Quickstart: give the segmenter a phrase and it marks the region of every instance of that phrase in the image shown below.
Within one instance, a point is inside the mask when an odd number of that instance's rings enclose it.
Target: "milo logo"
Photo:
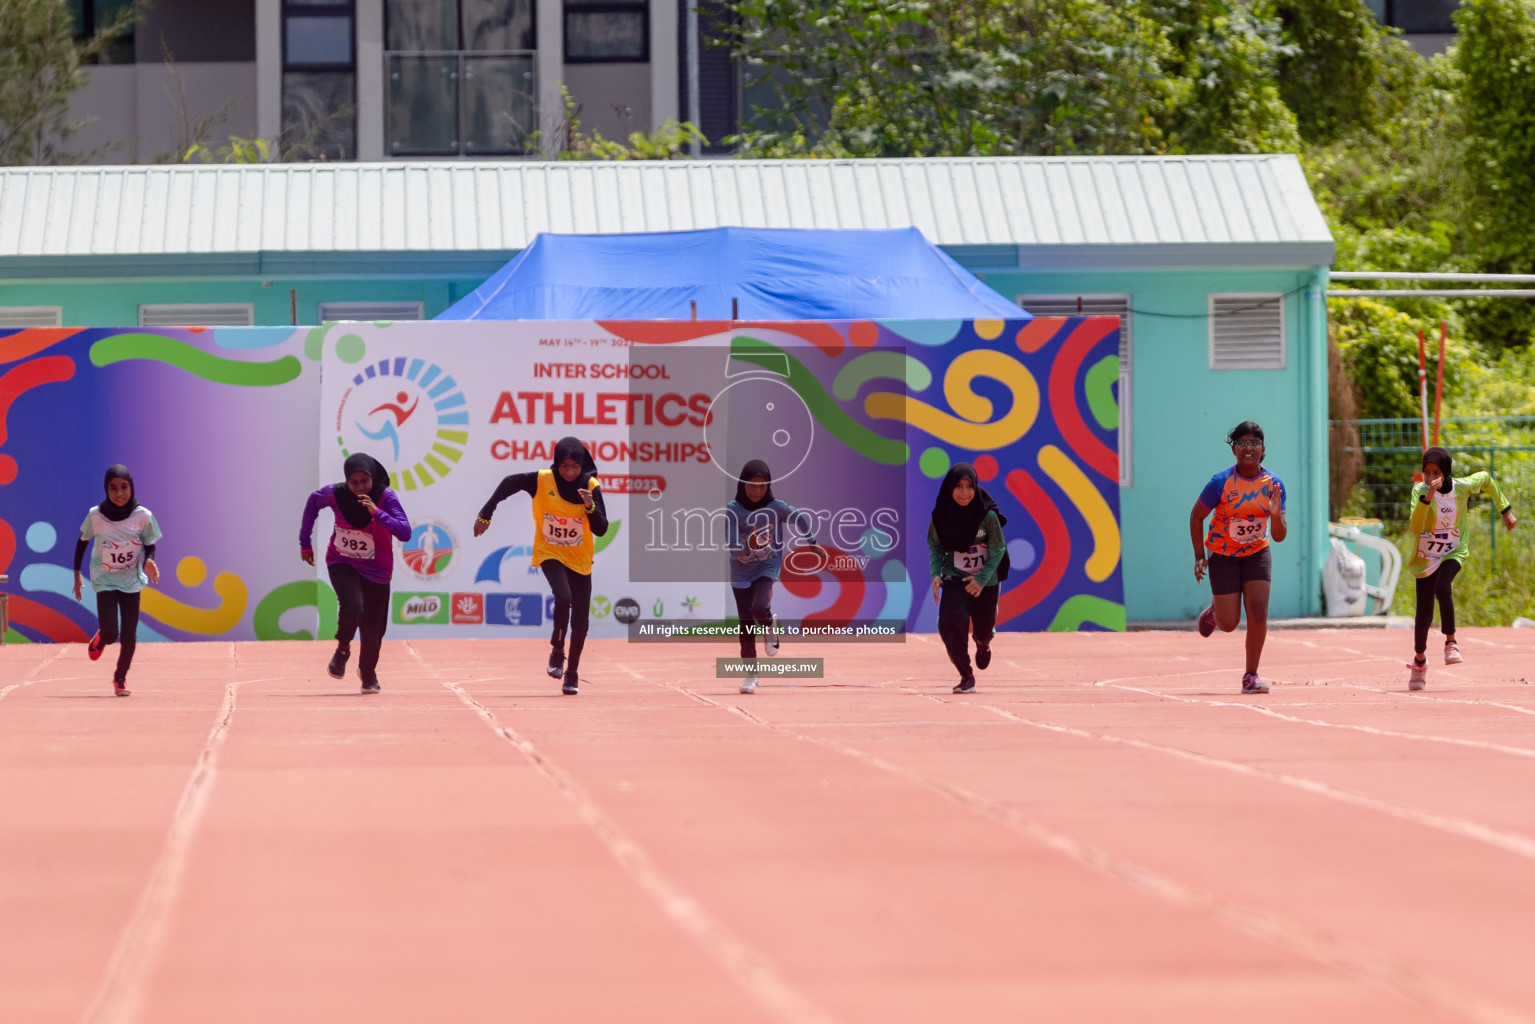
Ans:
[[[401,625],[418,624],[447,624],[450,620],[450,603],[446,594],[428,593],[398,593],[393,596],[393,620]]]

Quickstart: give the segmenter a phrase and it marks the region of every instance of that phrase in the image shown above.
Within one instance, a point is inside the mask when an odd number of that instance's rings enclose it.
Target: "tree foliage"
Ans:
[[[0,0],[0,165],[70,163],[84,158],[62,149],[68,138],[91,121],[70,121],[69,112],[70,98],[85,83],[89,63],[127,30],[136,16],[131,3],[90,39],[79,42],[75,37],[75,22],[67,0]]]

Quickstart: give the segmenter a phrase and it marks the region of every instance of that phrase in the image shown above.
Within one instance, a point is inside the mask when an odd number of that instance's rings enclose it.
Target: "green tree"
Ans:
[[[1280,59],[1278,80],[1282,99],[1295,114],[1301,135],[1309,142],[1329,142],[1351,126],[1377,126],[1390,111],[1389,91],[1380,87],[1391,61],[1390,43],[1393,31],[1378,23],[1361,0],[1278,0],[1274,6],[1288,46]]]
[[[129,28],[136,16],[131,3],[123,9],[91,39],[80,41],[75,38],[75,22],[67,0],[0,0],[0,165],[69,163],[83,158],[61,148],[71,135],[90,123],[90,119],[70,121],[69,104],[74,93],[86,80],[88,64]]]

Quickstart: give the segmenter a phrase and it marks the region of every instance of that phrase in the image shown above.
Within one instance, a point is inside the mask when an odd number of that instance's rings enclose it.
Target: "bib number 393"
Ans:
[[[1231,520],[1230,531],[1232,539],[1239,543],[1246,543],[1261,540],[1265,535],[1267,522],[1260,518],[1240,518]]]
[[[369,560],[375,557],[374,536],[368,531],[338,527],[335,531],[333,546],[340,555],[352,559]]]
[[[137,566],[139,550],[138,544],[107,544],[102,547],[101,562],[103,569],[108,572],[119,572],[132,569]]]
[[[984,544],[977,544],[971,546],[967,551],[961,552],[957,551],[953,552],[953,561],[956,568],[965,574],[972,574],[983,568],[989,556],[989,546]]]
[[[545,512],[542,524],[542,534],[547,543],[554,546],[578,546],[583,535],[583,523],[578,519],[558,516]]]
[[[1425,532],[1420,534],[1417,553],[1421,557],[1431,560],[1441,558],[1454,549],[1459,543],[1460,534],[1458,530],[1451,530],[1442,532]]]

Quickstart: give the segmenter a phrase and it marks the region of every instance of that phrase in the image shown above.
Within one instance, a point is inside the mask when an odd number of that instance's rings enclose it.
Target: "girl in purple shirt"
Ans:
[[[375,671],[388,621],[393,557],[392,537],[406,542],[413,531],[394,491],[389,489],[389,475],[382,465],[369,456],[358,452],[345,459],[345,481],[321,488],[309,496],[302,515],[300,531],[301,558],[313,566],[312,533],[319,510],[329,508],[334,513],[335,525],[326,553],[326,566],[338,600],[337,646],[328,666],[330,676],[343,678],[354,632],[361,633],[361,650],[357,668],[364,695],[381,691]]]

